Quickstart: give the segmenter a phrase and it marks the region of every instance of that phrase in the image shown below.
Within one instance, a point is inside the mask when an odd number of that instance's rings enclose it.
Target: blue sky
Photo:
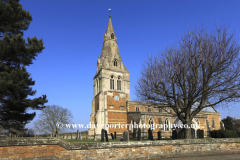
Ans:
[[[72,113],[74,118],[73,122],[77,124],[89,124],[90,116],[92,110],[93,88],[93,78],[96,72],[96,66],[97,58],[100,57],[103,41],[104,34],[107,28],[109,13],[108,9],[112,8],[112,21],[115,33],[118,39],[118,45],[123,62],[130,72],[130,96],[131,100],[136,100],[134,85],[140,75],[141,67],[148,54],[155,54],[169,43],[174,44],[188,28],[193,29],[199,25],[203,25],[209,30],[213,30],[217,24],[225,23],[230,26],[228,29],[236,31],[236,37],[240,38],[240,1],[204,0],[154,0],[130,0],[132,1],[124,0],[87,0],[71,0],[67,1],[59,0],[19,0],[24,10],[29,10],[32,15],[33,20],[28,30],[24,33],[24,37],[33,37],[42,38],[44,43],[45,49],[27,69],[33,79],[37,83],[32,87],[38,91],[33,98],[46,94],[48,99],[47,105],[58,105],[69,109]],[[230,110],[216,108],[221,114],[222,119],[229,115],[240,119],[239,110],[240,103],[230,104]],[[41,111],[36,111],[37,115],[33,121],[25,127],[33,128],[33,123],[37,118]]]

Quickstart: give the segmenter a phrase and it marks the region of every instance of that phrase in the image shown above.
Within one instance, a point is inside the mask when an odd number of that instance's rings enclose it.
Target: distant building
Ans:
[[[143,102],[134,101],[130,101],[130,80],[129,78],[130,74],[128,70],[123,63],[120,54],[118,47],[117,38],[114,32],[110,15],[106,33],[104,35],[104,41],[102,49],[100,58],[97,59],[97,71],[93,79],[94,87],[94,98],[92,102],[92,113],[90,116],[90,120],[91,124],[98,125],[100,126],[106,124],[110,125],[121,124],[134,124],[134,122],[137,124],[163,124],[177,124],[181,123],[172,109],[168,108],[165,110],[149,106],[149,103]],[[209,131],[223,128],[220,116],[221,114],[217,112],[214,108],[209,108],[202,111],[194,117],[192,123],[200,126],[200,129],[204,130],[204,136],[208,136]],[[153,128],[153,136],[157,137],[157,131],[161,131],[163,137],[170,137],[172,133],[172,127],[167,127],[159,128],[155,127],[157,128]],[[110,133],[116,132],[118,136],[122,136],[123,132],[127,130],[133,135],[132,133],[137,131],[130,128],[122,128],[117,126],[117,128],[104,128]],[[93,138],[94,135],[100,138],[101,131],[101,127],[95,128],[90,128],[88,133],[89,138]],[[142,133],[143,137],[147,137],[147,129],[142,129]]]

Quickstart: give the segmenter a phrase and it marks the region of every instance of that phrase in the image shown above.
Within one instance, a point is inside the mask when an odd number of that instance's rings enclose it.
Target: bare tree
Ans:
[[[204,108],[211,107],[221,104],[222,105],[232,101],[238,101],[240,94],[239,71],[240,67],[239,60],[239,46],[233,33],[229,33],[226,27],[218,28],[214,32],[209,32],[204,28],[199,27],[192,31],[189,31],[183,35],[179,42],[175,47],[171,46],[160,52],[155,56],[149,56],[142,68],[141,75],[135,87],[136,89],[136,94],[139,100],[151,102],[155,107],[163,108],[168,107],[172,108],[182,123],[190,126],[193,118],[197,114]],[[191,132],[190,128],[186,128],[184,132],[184,139],[191,139]]]
[[[67,128],[63,127],[57,125],[60,124],[58,123],[65,124],[71,123],[72,117],[73,117],[70,111],[61,107],[56,105],[53,105],[49,106],[49,105],[44,109],[43,109],[41,114],[39,115],[38,120],[34,122],[35,127],[36,131],[40,132],[41,133],[48,134],[55,133],[59,133],[65,130]]]
[[[34,137],[36,132],[35,131],[34,129],[30,128],[26,129],[24,131],[20,136],[27,137]]]
[[[7,135],[8,131],[1,126],[0,127],[0,137],[8,136]]]

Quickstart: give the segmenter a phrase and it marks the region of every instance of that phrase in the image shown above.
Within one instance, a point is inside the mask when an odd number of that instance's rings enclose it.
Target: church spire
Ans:
[[[123,65],[119,50],[118,48],[117,39],[116,35],[115,35],[111,19],[111,14],[109,17],[109,20],[106,32],[104,35],[104,41],[100,58],[97,62],[97,71],[99,71],[101,67],[102,68],[121,71],[128,72],[128,71],[124,65]]]
[[[112,23],[111,19],[111,15],[109,15],[109,20],[106,32],[104,36],[104,41],[111,40],[115,40],[116,42],[117,39],[115,35]]]
[[[106,34],[110,34],[108,35],[114,34],[115,36],[114,30],[112,25],[111,16],[110,14],[109,16],[109,20],[107,28]]]

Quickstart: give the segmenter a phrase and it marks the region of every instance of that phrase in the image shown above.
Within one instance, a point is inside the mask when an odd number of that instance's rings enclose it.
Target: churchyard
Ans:
[[[152,131],[150,128],[148,131],[147,137],[143,137],[142,134],[141,129],[140,129],[134,134],[132,134],[132,137],[129,137],[129,135],[128,131],[125,131],[121,137],[122,138],[117,138],[116,133],[117,132],[108,134],[106,130],[102,129],[101,135],[101,139],[96,139],[98,138],[91,139],[87,137],[86,131],[84,132],[79,132],[79,130],[78,129],[77,133],[65,133],[57,135],[58,136],[56,137],[60,137],[64,139],[68,142],[73,143],[92,143],[107,142],[111,142],[130,141],[153,141],[168,140],[172,140],[181,139],[181,135],[182,133],[181,131],[173,130],[172,132],[172,136],[168,138],[164,137],[161,136],[161,132],[160,131],[156,132],[158,133],[158,137],[155,137],[154,139]],[[212,139],[212,137],[206,137],[204,138],[203,134],[203,130],[198,130],[197,133],[197,137],[192,138],[195,139]],[[52,137],[55,137],[56,135],[55,136]]]

